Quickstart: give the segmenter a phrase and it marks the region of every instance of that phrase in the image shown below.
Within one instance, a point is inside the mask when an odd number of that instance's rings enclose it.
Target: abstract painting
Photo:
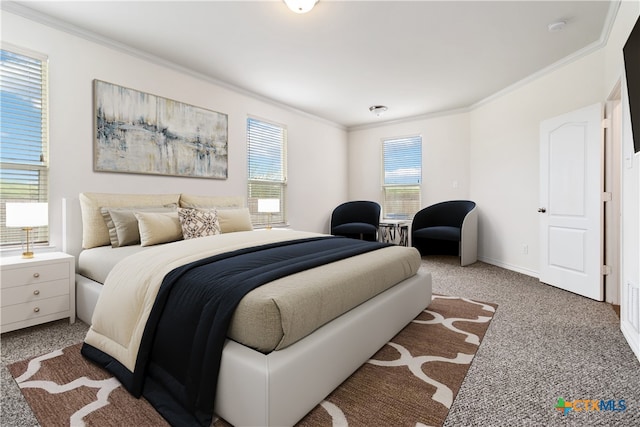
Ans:
[[[226,179],[228,175],[228,115],[212,111],[94,79],[95,115],[94,171],[150,174],[220,179]]]

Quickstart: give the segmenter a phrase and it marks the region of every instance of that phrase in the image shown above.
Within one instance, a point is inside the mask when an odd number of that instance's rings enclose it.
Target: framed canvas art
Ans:
[[[94,160],[94,170],[104,172],[136,173],[203,178],[226,179],[228,175],[228,115],[94,79],[95,131]]]

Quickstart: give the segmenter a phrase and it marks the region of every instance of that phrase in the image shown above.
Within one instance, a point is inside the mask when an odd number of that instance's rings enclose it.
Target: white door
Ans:
[[[601,268],[602,264],[602,217],[603,136],[602,125],[603,109],[601,103],[543,121],[540,128],[540,205],[539,209],[540,239],[540,281],[599,301],[603,301],[603,292]]]

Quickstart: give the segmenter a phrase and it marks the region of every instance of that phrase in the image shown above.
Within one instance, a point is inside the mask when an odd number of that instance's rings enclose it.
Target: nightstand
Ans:
[[[48,253],[37,253],[35,257],[30,259],[24,259],[19,256],[0,258],[0,332],[6,332],[64,318],[70,318],[70,323],[75,323],[75,257],[58,251]]]

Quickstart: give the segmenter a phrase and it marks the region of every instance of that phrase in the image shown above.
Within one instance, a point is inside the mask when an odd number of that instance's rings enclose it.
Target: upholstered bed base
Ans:
[[[416,316],[427,307],[431,300],[431,275],[420,270],[416,275],[371,299],[320,328],[312,334],[285,349],[264,354],[230,340],[226,342],[221,364],[215,412],[231,424],[239,426],[285,426],[294,424],[313,408]],[[102,285],[78,274],[77,279],[77,312],[79,318],[89,324]]]
[[[86,324],[91,325],[91,318],[98,300],[99,295],[103,285],[77,273],[76,276],[76,308],[77,312],[76,316]]]
[[[323,326],[310,335],[283,349],[265,354],[228,339],[222,355],[214,412],[232,424],[239,426],[282,426],[293,425],[303,417],[415,317],[431,303],[431,275],[420,270],[416,275],[381,293]],[[76,255],[80,254],[82,231],[79,204],[77,199],[64,199],[64,232],[63,251]],[[84,322],[91,324],[92,315],[102,288],[101,284],[81,275],[76,275],[76,293],[77,315]]]

